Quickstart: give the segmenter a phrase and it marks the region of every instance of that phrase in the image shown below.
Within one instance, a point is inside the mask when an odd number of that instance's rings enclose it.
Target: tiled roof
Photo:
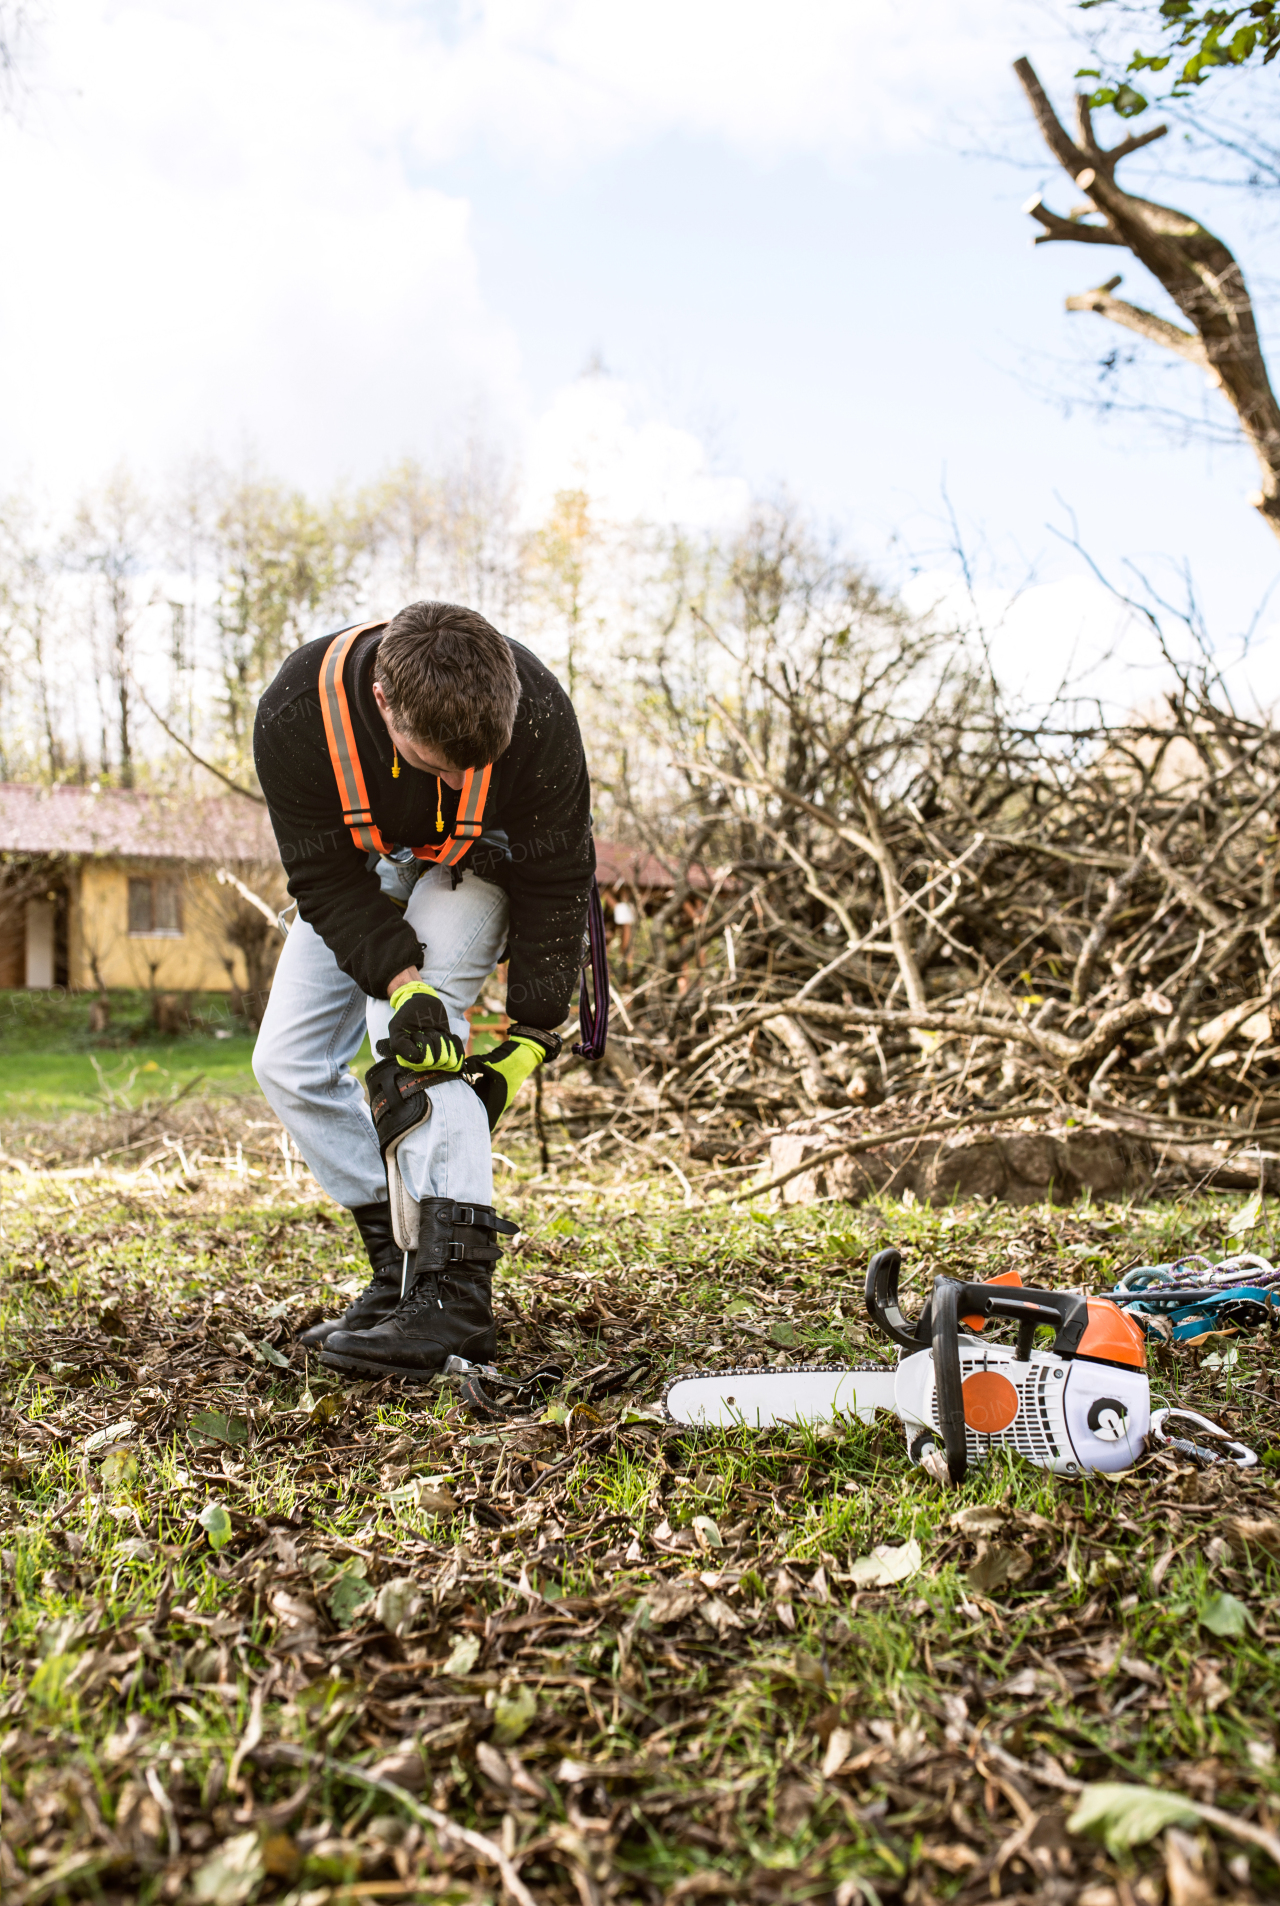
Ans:
[[[278,854],[266,808],[231,794],[191,800],[178,796],[112,788],[94,791],[80,786],[47,787],[0,782],[0,853],[127,857],[186,861],[277,860]],[[603,887],[628,886],[637,891],[671,891],[681,864],[677,855],[667,861],[639,847],[596,840],[597,874]],[[704,867],[690,869],[690,886],[708,888],[712,878]]]
[[[0,852],[50,855],[111,856],[188,861],[276,860],[278,855],[266,808],[235,795],[197,799],[112,788],[94,791],[80,786],[45,787],[0,782]]]
[[[638,891],[673,891],[682,863],[678,854],[665,861],[641,848],[598,840],[595,844],[598,881],[605,888],[626,885]],[[711,885],[711,875],[705,867],[694,865],[689,870],[689,885],[696,889],[705,889]]]

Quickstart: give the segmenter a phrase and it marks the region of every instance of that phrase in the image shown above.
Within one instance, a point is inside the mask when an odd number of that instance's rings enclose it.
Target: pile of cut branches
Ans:
[[[896,627],[886,639],[882,607],[880,645],[826,628],[786,644],[777,632],[742,646],[733,696],[707,696],[713,717],[682,762],[683,828],[648,837],[643,803],[633,804],[634,830],[671,870],[672,894],[645,922],[647,938],[614,1042],[631,1077],[635,1124],[664,1111],[692,1128],[694,1156],[750,1155],[751,1128],[880,1106],[887,1128],[929,1115],[989,1121],[1037,1112],[1096,1117],[1174,1147],[1228,1138],[1236,1149],[1280,1129],[1280,903],[1275,884],[1280,736],[1268,721],[1238,715],[1211,670],[1183,671],[1161,706],[1140,718],[1018,726],[981,672],[957,666],[958,649]]]

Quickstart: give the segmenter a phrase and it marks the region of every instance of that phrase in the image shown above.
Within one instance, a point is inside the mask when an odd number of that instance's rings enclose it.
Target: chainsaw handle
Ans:
[[[869,1318],[889,1339],[908,1351],[917,1351],[929,1343],[929,1308],[914,1324],[905,1317],[898,1302],[899,1280],[902,1259],[898,1249],[890,1247],[877,1252],[871,1259],[865,1281],[865,1304]]]
[[[941,1275],[935,1281],[931,1302],[932,1348],[935,1381],[934,1405],[952,1484],[958,1486],[964,1482],[967,1471],[967,1442],[959,1348],[959,1321],[961,1301],[968,1303],[968,1292],[973,1288]]]
[[[1058,1356],[1074,1357],[1088,1324],[1087,1298],[1077,1293],[1037,1290],[1032,1293],[1005,1285],[975,1284],[939,1276],[920,1316],[913,1321],[905,1316],[899,1302],[899,1281],[902,1259],[898,1249],[889,1247],[874,1254],[868,1267],[865,1283],[865,1304],[869,1318],[886,1337],[910,1353],[935,1343],[938,1329],[936,1296],[945,1284],[958,1293],[953,1325],[947,1325],[957,1336],[961,1320],[1007,1319],[1019,1324],[1019,1356],[1029,1357],[1035,1330],[1043,1325],[1055,1329],[1053,1349]]]
[[[953,1284],[960,1297],[958,1317],[1002,1318],[1016,1321],[1028,1336],[1028,1355],[1030,1334],[1038,1327],[1047,1326],[1055,1329],[1053,1350],[1058,1356],[1074,1357],[1088,1324],[1087,1298],[1077,1293],[1037,1290],[1033,1295],[989,1285],[962,1283],[940,1277],[935,1283],[933,1333],[937,1334],[936,1310],[937,1292],[943,1283]]]

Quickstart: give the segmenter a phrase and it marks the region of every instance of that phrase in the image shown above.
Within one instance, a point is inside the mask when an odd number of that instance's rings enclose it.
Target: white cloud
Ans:
[[[908,11],[888,0],[796,0],[785,10],[759,0],[655,0],[641,9],[583,0],[480,0],[453,10],[394,0],[101,0],[61,0],[48,22],[34,96],[20,124],[0,124],[0,161],[6,177],[6,275],[0,298],[0,353],[10,369],[0,479],[34,466],[64,485],[86,482],[123,455],[149,465],[197,445],[232,454],[255,445],[266,462],[312,482],[359,473],[446,434],[474,406],[516,420],[526,403],[518,333],[485,306],[464,199],[432,182],[431,171],[480,147],[535,171],[588,167],[600,154],[675,132],[727,143],[761,158],[786,151],[871,152],[928,138],[951,99],[1006,49],[1022,0],[920,0]]]
[[[713,474],[705,446],[697,436],[658,417],[645,416],[642,396],[622,380],[601,374],[585,376],[560,390],[529,430],[520,513],[527,526],[546,519],[557,490],[582,489],[591,497],[594,515],[618,525],[645,519],[700,528],[719,527],[740,520],[749,502],[748,485],[740,478]]]
[[[951,572],[938,570],[911,577],[900,592],[908,609],[937,626],[966,633],[976,653],[983,653],[1012,708],[1033,719],[1058,697],[1089,717],[1090,705],[1100,703],[1110,718],[1156,708],[1177,684],[1177,673],[1149,620],[1090,575],[1067,576],[1019,591],[971,586]],[[1240,712],[1269,711],[1280,705],[1280,631],[1264,630],[1254,642],[1222,642],[1214,658]],[[1201,659],[1187,630],[1173,617],[1162,617],[1170,657],[1181,667],[1194,670]]]
[[[773,0],[650,0],[643,6],[602,5],[600,0],[490,0],[473,8],[452,44],[436,48],[429,112],[419,135],[427,152],[476,136],[558,162],[670,130],[728,141],[740,149],[768,158],[783,152],[865,153],[895,151],[936,138],[940,122],[978,81],[1007,69],[1022,23],[1035,22],[1042,44],[1047,26],[1042,11],[1019,0],[917,0],[908,8],[893,0],[793,0],[783,9]]]
[[[487,311],[478,284],[465,201],[413,179],[395,134],[342,79],[361,52],[369,66],[394,69],[398,38],[352,5],[262,8],[143,4],[111,9],[75,0],[59,14],[47,63],[67,90],[42,93],[24,125],[0,129],[7,188],[6,289],[0,296],[0,352],[23,373],[8,386],[5,474],[30,464],[70,483],[94,477],[123,454],[147,464],[205,443],[227,455],[258,445],[268,462],[315,481],[369,469],[438,435],[478,401],[513,407],[520,402],[519,348],[509,327]]]

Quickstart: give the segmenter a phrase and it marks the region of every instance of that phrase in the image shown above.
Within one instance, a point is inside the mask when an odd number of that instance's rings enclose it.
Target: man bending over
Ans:
[[[297,909],[277,969],[252,1064],[260,1085],[320,1184],[352,1212],[371,1261],[371,1282],[345,1313],[302,1334],[328,1364],[361,1374],[421,1377],[441,1369],[450,1355],[488,1363],[495,1353],[491,1284],[500,1234],[515,1230],[493,1211],[491,1133],[527,1076],[561,1049],[556,1029],[564,1020],[581,962],[583,929],[594,862],[586,764],[574,709],[553,675],[529,652],[468,608],[433,601],[302,646],[287,658],[257,709],[254,758]],[[480,1058],[465,1059],[466,1011],[506,950],[511,1026],[504,1042]],[[368,1074],[372,1110],[350,1069],[367,1028],[377,1061]]]

